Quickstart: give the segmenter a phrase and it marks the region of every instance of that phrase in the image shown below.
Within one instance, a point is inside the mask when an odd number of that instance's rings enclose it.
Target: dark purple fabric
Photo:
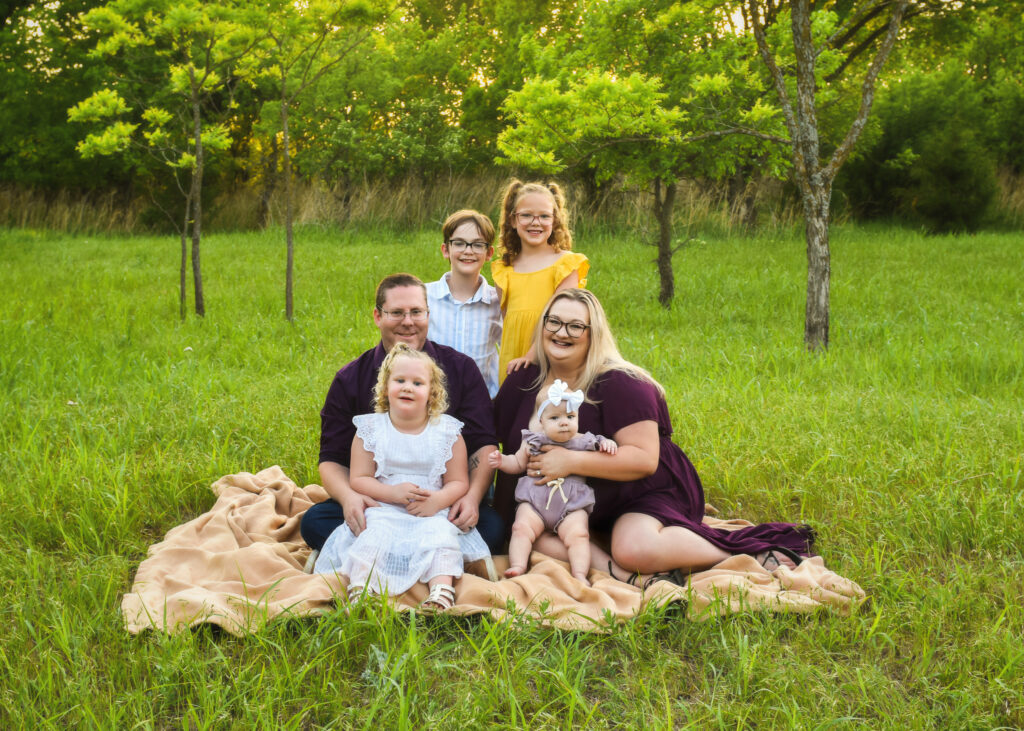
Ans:
[[[331,461],[349,467],[351,446],[355,433],[352,416],[374,412],[373,393],[379,369],[387,353],[379,342],[376,347],[367,351],[338,371],[328,391],[321,414],[320,462]],[[451,348],[428,340],[422,350],[435,360],[447,377],[449,402],[447,413],[463,422],[462,434],[470,456],[482,446],[498,444],[493,429],[493,414],[491,401],[485,383],[475,362],[467,356]]]
[[[617,517],[630,512],[650,515],[665,525],[683,526],[707,539],[716,546],[728,552],[752,554],[776,547],[784,547],[803,555],[811,553],[813,533],[809,525],[768,523],[733,531],[712,528],[702,523],[705,501],[701,482],[694,467],[680,448],[671,440],[672,430],[666,402],[654,386],[618,371],[610,371],[599,378],[587,393],[588,401],[580,407],[579,430],[602,434],[614,439],[620,429],[641,421],[654,421],[658,425],[660,444],[659,465],[654,474],[640,480],[621,482],[591,477],[586,480],[595,491],[596,503],[590,523],[594,531],[610,531]],[[530,387],[539,374],[535,365],[508,375],[495,400],[495,425],[505,453],[514,453],[521,445],[521,430],[527,426],[534,409],[538,389]],[[494,502],[496,508],[510,526],[506,511],[511,509],[511,496],[517,477],[500,474]]]

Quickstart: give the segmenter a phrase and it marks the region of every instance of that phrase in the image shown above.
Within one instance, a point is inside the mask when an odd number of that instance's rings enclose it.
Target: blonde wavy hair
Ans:
[[[446,376],[434,360],[426,353],[412,348],[402,341],[394,345],[382,363],[378,373],[377,381],[373,391],[375,412],[384,413],[389,411],[387,384],[392,372],[395,361],[403,357],[421,361],[429,364],[430,380],[430,387],[427,405],[428,417],[433,419],[446,412],[449,404],[448,400]]]
[[[621,371],[635,379],[649,383],[655,387],[664,398],[664,388],[644,369],[628,361],[621,355],[611,331],[607,317],[599,301],[593,293],[586,289],[567,289],[555,293],[545,307],[535,331],[533,343],[540,372],[532,387],[538,387],[545,383],[550,369],[550,364],[542,344],[543,324],[555,302],[565,299],[583,304],[587,309],[589,316],[589,326],[590,344],[580,379],[571,386],[587,393],[595,381],[603,374],[609,371]]]
[[[572,236],[568,225],[569,213],[563,191],[557,183],[526,183],[514,178],[507,187],[503,196],[499,221],[499,252],[502,262],[507,266],[511,266],[513,261],[522,251],[522,243],[515,227],[515,217],[516,209],[523,196],[533,193],[547,195],[553,202],[553,215],[552,230],[547,243],[557,250],[572,250]]]

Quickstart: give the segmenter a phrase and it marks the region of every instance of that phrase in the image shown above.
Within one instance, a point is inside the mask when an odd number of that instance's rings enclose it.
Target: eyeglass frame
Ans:
[[[376,308],[378,312],[383,318],[395,323],[401,323],[408,317],[414,322],[422,322],[427,320],[430,312],[429,307],[425,308],[416,308],[409,310],[386,310],[382,308]],[[395,317],[395,312],[400,313],[401,317]],[[420,313],[422,314],[418,317],[413,313]]]
[[[493,245],[484,241],[466,241],[459,239],[453,239],[445,242],[446,246],[452,251],[459,252],[469,250],[475,254],[483,254]],[[483,248],[477,249],[478,246]]]
[[[519,224],[522,225],[529,225],[538,220],[541,224],[553,224],[555,218],[554,214],[536,214],[515,212],[513,215],[515,215]]]
[[[564,328],[566,332],[567,336],[575,340],[581,338],[586,331],[590,329],[589,325],[578,322],[568,322],[549,315],[545,315],[542,322],[544,330],[552,334],[557,334]],[[556,329],[552,329],[548,326],[551,321],[558,323]],[[579,329],[578,335],[573,333],[569,326],[575,329]]]

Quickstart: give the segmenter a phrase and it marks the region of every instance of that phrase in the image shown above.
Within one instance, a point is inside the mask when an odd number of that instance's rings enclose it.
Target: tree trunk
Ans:
[[[191,239],[192,245],[191,252],[195,299],[195,310],[197,315],[205,317],[205,305],[203,292],[200,257],[202,207],[201,195],[203,172],[203,147],[201,137],[201,110],[198,90],[194,89],[192,99],[193,124],[195,159],[192,175],[190,194],[193,205],[193,215],[191,231]]]
[[[293,322],[293,263],[294,255],[293,232],[293,207],[290,150],[288,103],[285,91],[285,84],[282,80],[281,120],[282,124],[282,155],[285,201],[285,229],[287,254],[286,261],[286,321]]]
[[[674,199],[676,192],[676,182],[664,183],[659,177],[654,180],[654,211],[659,227],[657,264],[660,280],[659,302],[663,307],[668,308],[674,297],[674,277],[672,261],[673,250],[672,245]]]
[[[189,225],[191,213],[191,198],[190,195],[185,198],[184,219],[182,225],[180,236],[181,253],[180,262],[179,314],[181,320],[185,320],[186,316],[187,300],[187,262],[188,258],[187,241],[189,233]]]
[[[830,300],[830,264],[829,231],[831,183],[819,183],[810,187],[803,197],[805,217],[808,271],[805,318],[805,344],[809,351],[826,350],[829,345]]]

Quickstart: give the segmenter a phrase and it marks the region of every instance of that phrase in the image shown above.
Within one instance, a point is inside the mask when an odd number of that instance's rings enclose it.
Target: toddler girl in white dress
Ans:
[[[444,373],[428,355],[397,342],[381,365],[374,392],[376,413],[353,417],[356,433],[351,450],[350,485],[356,491],[379,502],[380,506],[365,509],[366,527],[357,537],[344,522],[329,536],[315,564],[315,573],[340,573],[348,577],[350,601],[365,592],[398,596],[422,580],[430,586],[430,594],[421,606],[428,609],[449,609],[454,603],[453,579],[462,575],[464,562],[489,557],[488,549],[476,528],[464,533],[447,519],[449,506],[468,492],[467,450],[460,433],[462,423],[444,413],[448,405]]]

